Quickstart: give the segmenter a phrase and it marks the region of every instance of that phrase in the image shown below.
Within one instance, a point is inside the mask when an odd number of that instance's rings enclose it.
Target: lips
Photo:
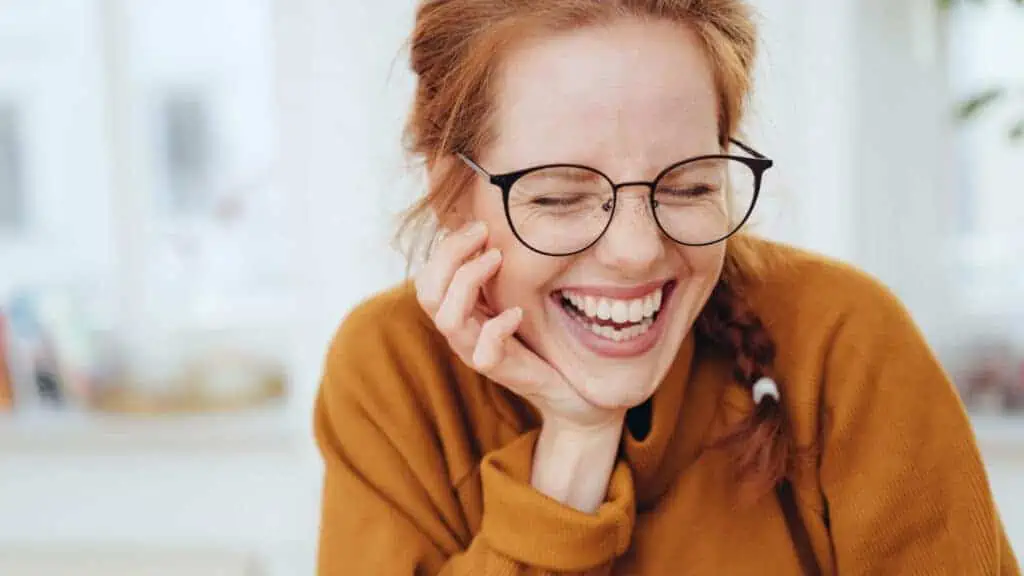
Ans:
[[[554,294],[561,307],[577,329],[573,330],[587,346],[602,354],[620,356],[645,351],[656,342],[656,335],[650,333],[652,328],[656,326],[663,305],[674,286],[674,282],[652,284],[642,289],[626,289],[604,290],[591,288],[579,289],[564,289]],[[621,294],[628,297],[615,297]]]

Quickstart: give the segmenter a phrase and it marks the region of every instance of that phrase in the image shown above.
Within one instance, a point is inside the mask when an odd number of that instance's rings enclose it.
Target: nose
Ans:
[[[637,187],[631,190],[619,189],[612,219],[607,230],[595,247],[597,259],[605,266],[629,278],[645,279],[665,255],[665,240],[651,212],[647,190]]]

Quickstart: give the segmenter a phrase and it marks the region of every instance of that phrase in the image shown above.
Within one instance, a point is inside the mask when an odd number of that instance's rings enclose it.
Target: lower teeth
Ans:
[[[650,319],[645,319],[640,324],[636,324],[628,327],[619,329],[609,326],[604,326],[596,324],[590,324],[589,327],[593,333],[604,338],[619,342],[633,339],[647,332],[654,321]]]

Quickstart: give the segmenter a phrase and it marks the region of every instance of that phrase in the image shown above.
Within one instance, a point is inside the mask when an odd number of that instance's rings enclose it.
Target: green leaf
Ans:
[[[954,4],[961,3],[963,1],[953,0],[937,0],[940,9],[947,10],[953,8]],[[988,0],[971,0],[970,4],[971,3],[976,4],[986,4]],[[1024,0],[1012,0],[1013,3],[1019,6],[1024,6]]]
[[[1020,143],[1024,143],[1024,118],[1021,118],[1012,125],[1008,132],[1008,136],[1012,142]]]
[[[1004,97],[1006,90],[1001,88],[991,88],[974,95],[961,103],[958,108],[957,115],[961,120],[970,120],[978,115],[997,101]]]

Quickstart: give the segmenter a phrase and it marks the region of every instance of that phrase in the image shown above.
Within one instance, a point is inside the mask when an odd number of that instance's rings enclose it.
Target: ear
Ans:
[[[460,194],[449,207],[434,206],[433,209],[439,225],[442,230],[455,230],[473,220],[472,213],[472,199],[471,194]],[[430,160],[427,166],[429,190],[433,190],[443,182],[448,175],[456,166],[457,159],[449,153]]]

